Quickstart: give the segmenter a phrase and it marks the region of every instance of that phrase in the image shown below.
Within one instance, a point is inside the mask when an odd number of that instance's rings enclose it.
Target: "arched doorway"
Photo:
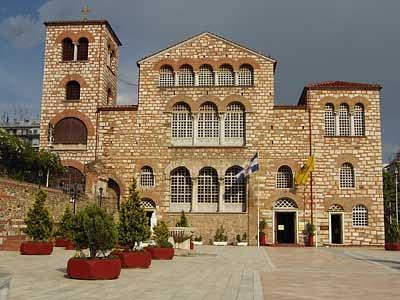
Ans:
[[[141,200],[146,213],[146,215],[148,219],[148,225],[150,226],[151,230],[152,231],[153,231],[153,227],[157,225],[156,206],[153,200],[148,198],[142,198]]]
[[[84,193],[85,189],[85,177],[83,173],[79,170],[76,168],[71,166],[67,166],[66,169],[65,173],[59,177],[53,179],[53,181],[50,186],[54,188],[60,189],[67,193],[68,193],[76,188],[76,190],[80,193]]]
[[[107,189],[105,195],[105,197],[102,202],[107,212],[113,215],[119,212],[120,205],[121,189],[119,185],[114,179],[110,178],[108,178],[107,185]]]
[[[298,216],[297,211],[298,207],[295,201],[289,198],[281,198],[274,203],[273,208],[273,212],[274,242],[280,244],[291,244],[298,243],[298,230],[297,226],[298,222]]]
[[[329,221],[328,219],[329,225],[329,243],[332,244],[343,244],[344,220],[344,210],[342,206],[338,204],[333,204],[329,207],[328,211]]]

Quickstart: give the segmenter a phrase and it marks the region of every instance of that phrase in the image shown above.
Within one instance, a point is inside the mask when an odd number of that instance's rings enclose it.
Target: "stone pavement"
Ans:
[[[198,246],[195,257],[176,257],[171,261],[153,261],[150,270],[122,270],[120,279],[111,281],[82,281],[65,278],[66,261],[75,252],[56,248],[52,256],[22,256],[17,252],[0,251],[0,268],[8,269],[13,275],[10,293],[10,300],[31,299],[150,299],[230,299],[358,299],[400,299],[400,253],[373,249],[347,248],[284,248],[226,247]]]

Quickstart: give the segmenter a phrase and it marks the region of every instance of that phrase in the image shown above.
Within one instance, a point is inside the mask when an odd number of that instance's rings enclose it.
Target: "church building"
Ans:
[[[222,224],[231,243],[238,235],[246,234],[251,245],[257,244],[257,220],[264,224],[268,244],[305,244],[307,237],[305,229],[308,223],[315,225],[317,245],[355,245],[382,246],[384,242],[380,105],[380,84],[334,81],[306,84],[296,105],[275,105],[275,74],[277,59],[209,32],[201,33],[139,60],[138,101],[136,105],[117,105],[116,100],[121,42],[107,20],[46,22],[46,39],[41,114],[40,147],[58,153],[69,172],[52,184],[64,188],[75,185],[91,199],[100,199],[109,212],[116,214],[121,203],[126,198],[131,181],[136,178],[142,200],[152,226],[162,219],[173,227],[183,209],[191,224],[207,245]],[[294,179],[311,155],[315,156],[315,168],[305,185],[296,185]],[[248,166],[249,160],[258,152],[259,170],[238,181],[236,175]]]

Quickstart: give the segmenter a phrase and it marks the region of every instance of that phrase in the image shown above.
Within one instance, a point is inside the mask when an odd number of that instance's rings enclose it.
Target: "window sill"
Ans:
[[[61,60],[60,63],[85,63],[90,62],[88,58],[87,60]]]
[[[249,148],[245,145],[169,145],[168,148],[232,148],[245,149]]]
[[[163,89],[182,88],[220,88],[220,87],[224,88],[228,87],[233,88],[231,87],[242,88],[251,88],[256,86],[254,85],[190,85],[184,86],[180,85],[166,86],[162,86],[158,85],[158,88]]]
[[[195,211],[197,212],[187,211],[189,212],[185,212],[185,214],[200,215],[208,215],[217,214],[221,215],[236,214],[234,215],[240,214],[244,215],[248,213],[247,211],[243,212],[207,212]],[[181,210],[180,212],[170,211],[168,211],[168,214],[171,215],[176,216],[181,214]]]
[[[340,139],[344,138],[343,139],[355,138],[358,139],[362,139],[367,137],[366,135],[360,136],[342,136],[336,135],[332,136],[324,135],[324,138],[332,139],[336,138]]]
[[[55,151],[86,151],[87,149],[87,145],[85,144],[52,144],[52,150]]]
[[[63,98],[62,103],[80,103],[81,101],[81,99],[74,100],[70,100],[64,99]]]

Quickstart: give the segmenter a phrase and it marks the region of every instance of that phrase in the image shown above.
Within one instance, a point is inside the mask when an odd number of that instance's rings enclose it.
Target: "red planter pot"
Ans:
[[[194,245],[193,241],[190,241],[190,250],[194,250]]]
[[[259,237],[259,242],[260,246],[265,246],[266,244],[266,235],[264,234],[260,234]]]
[[[314,243],[314,236],[312,235],[308,235],[307,240],[307,246],[309,247],[313,247]]]
[[[53,243],[49,242],[22,242],[20,248],[20,253],[23,255],[49,255],[52,253],[53,249]]]
[[[400,251],[400,243],[385,243],[385,250],[394,251]]]
[[[65,245],[65,249],[68,250],[75,250],[75,247],[73,242],[69,240],[66,240]]]
[[[70,278],[78,279],[91,280],[101,279],[105,280],[116,279],[119,277],[121,270],[121,262],[119,258],[105,259],[78,259],[72,258],[68,260],[67,267],[67,273]]]
[[[151,254],[152,259],[159,260],[170,260],[173,258],[174,254],[174,248],[166,248],[152,247],[148,247],[147,249]]]
[[[113,256],[114,255],[118,256],[121,261],[122,268],[149,268],[151,264],[151,259],[152,257],[150,252],[146,251],[124,251],[122,252],[113,252]]]
[[[67,242],[69,241],[65,238],[56,238],[54,244],[55,247],[65,247]]]

